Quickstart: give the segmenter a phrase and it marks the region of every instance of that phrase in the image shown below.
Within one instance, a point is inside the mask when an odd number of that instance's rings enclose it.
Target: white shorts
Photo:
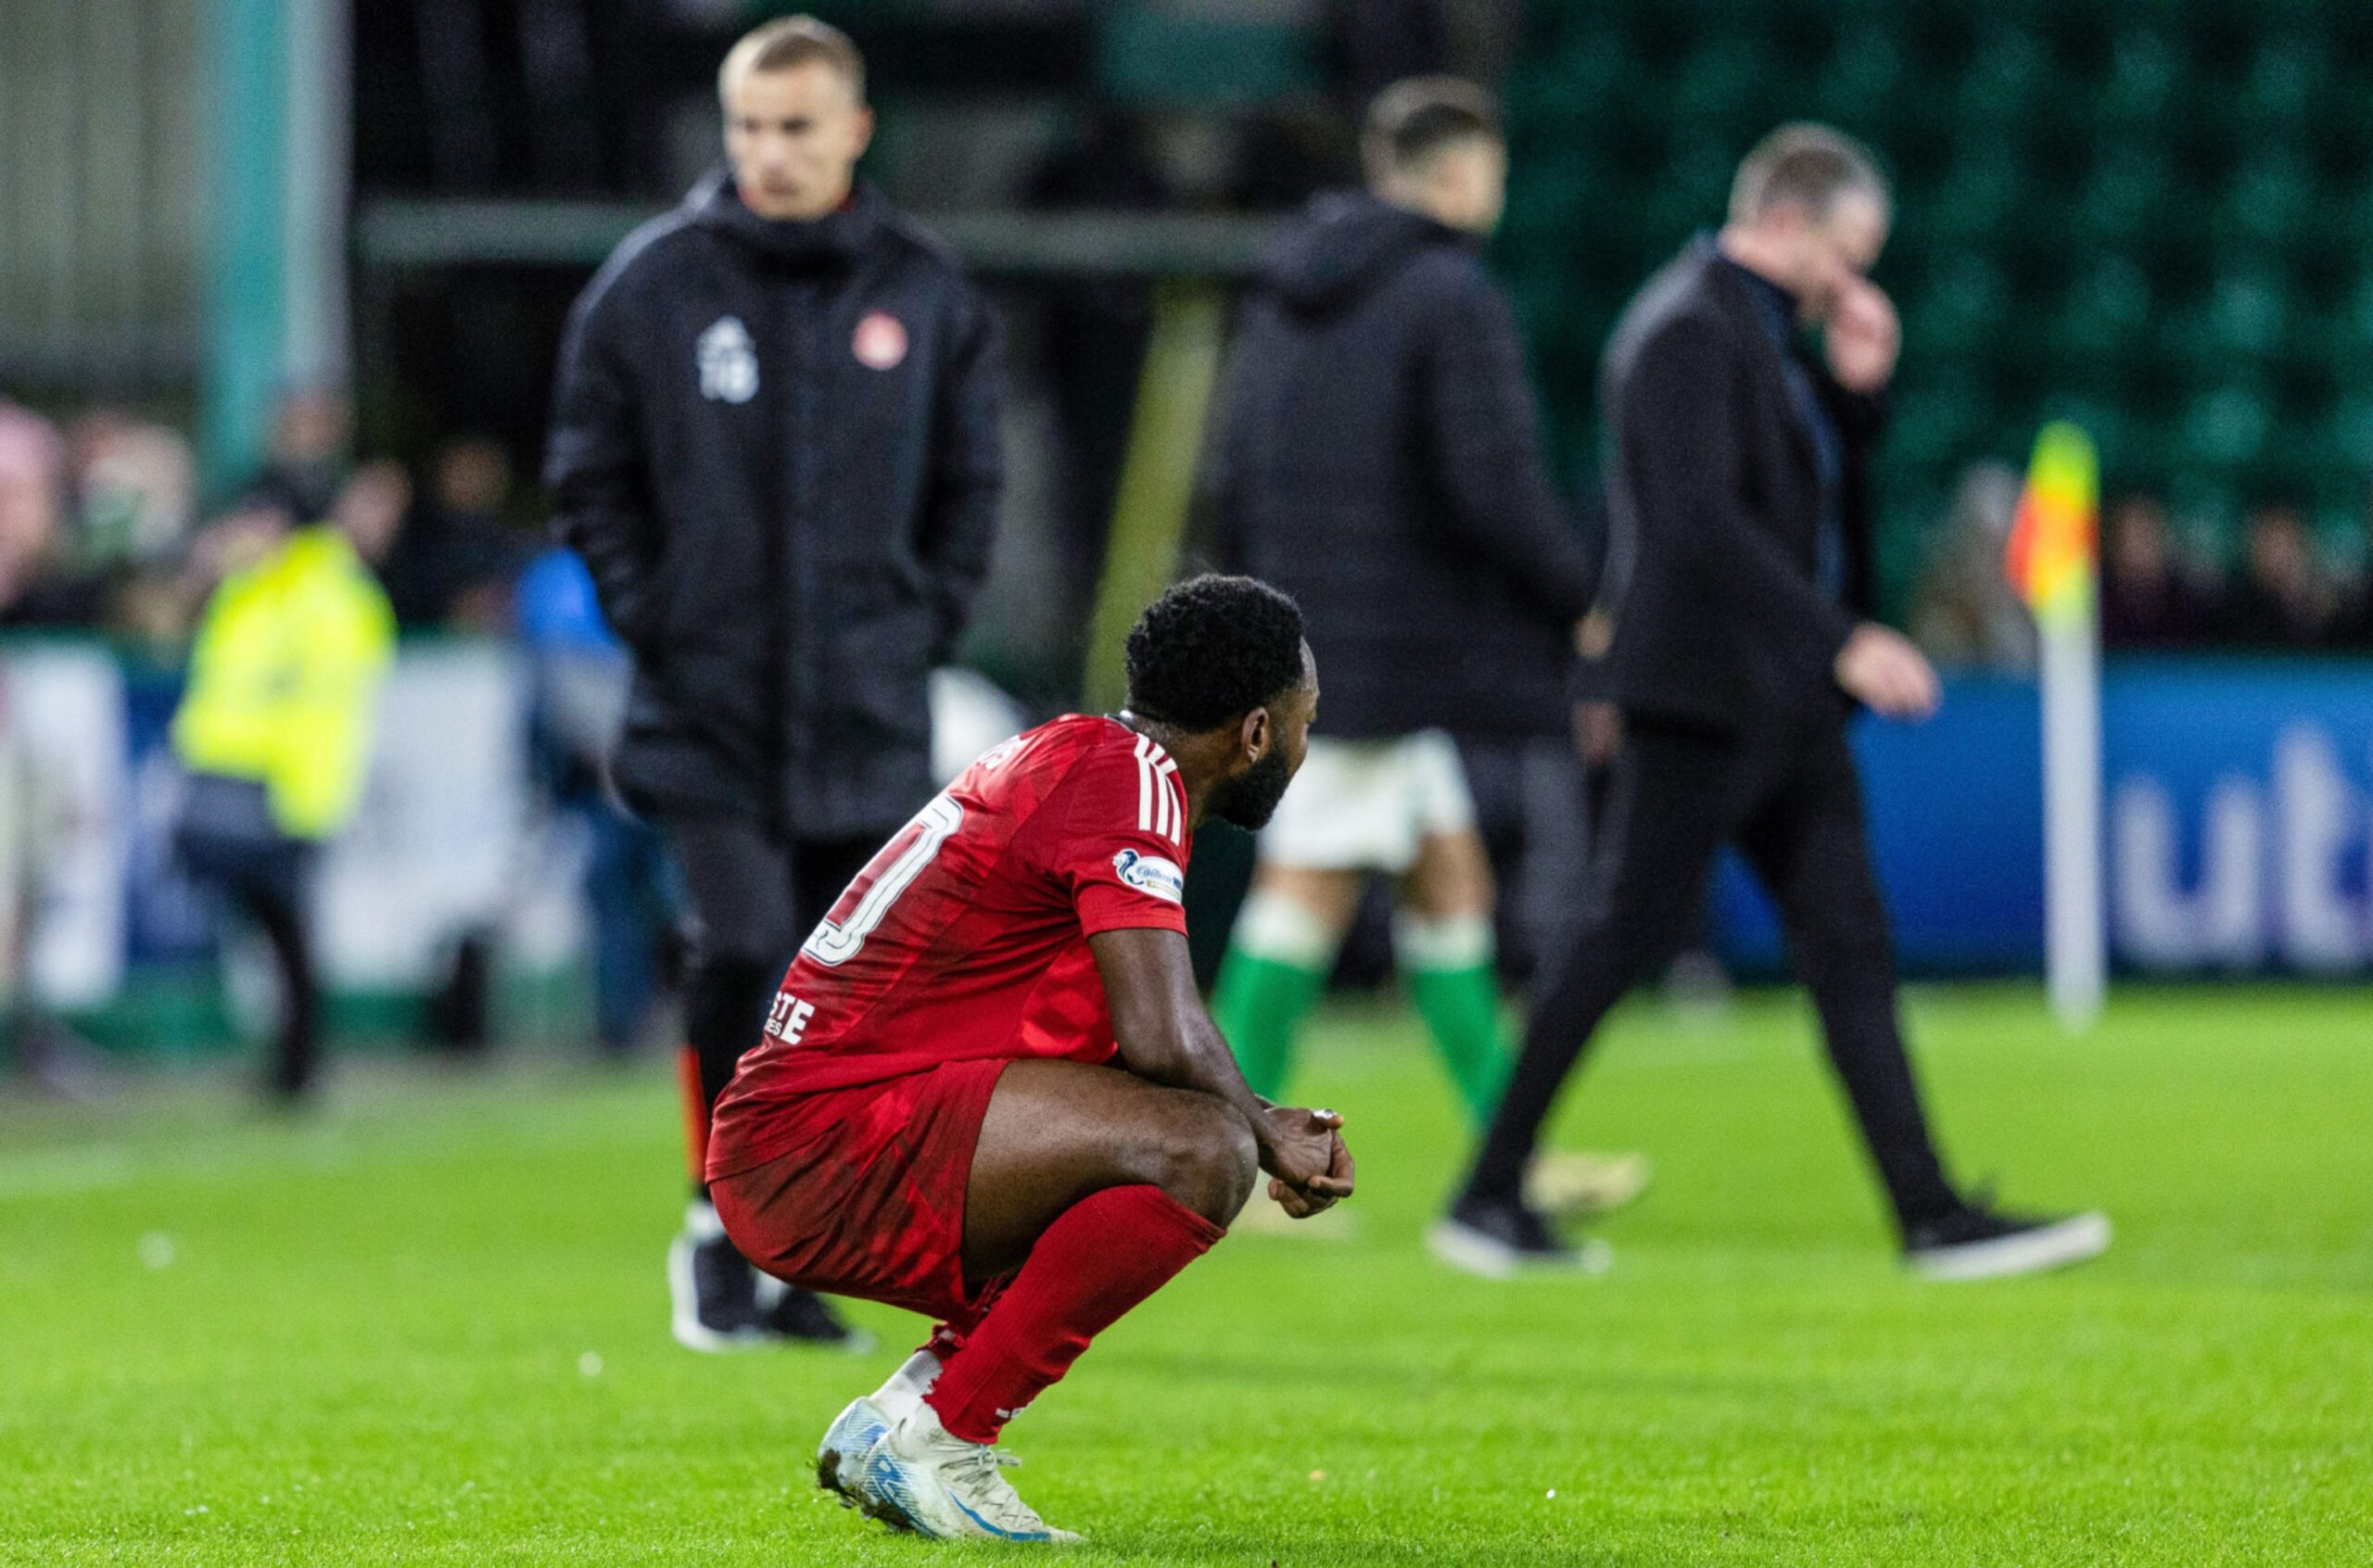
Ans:
[[[1415,865],[1422,838],[1466,831],[1475,825],[1475,810],[1455,741],[1445,731],[1428,730],[1387,740],[1346,740],[1312,736],[1304,762],[1259,841],[1259,856],[1264,863],[1309,869],[1406,872]]]

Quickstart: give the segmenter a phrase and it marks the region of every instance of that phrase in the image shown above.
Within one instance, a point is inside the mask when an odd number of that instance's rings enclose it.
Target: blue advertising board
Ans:
[[[2339,661],[2164,659],[2113,662],[2104,677],[2103,704],[2105,888],[2113,960],[2125,970],[2170,976],[2267,972],[2330,976],[2373,971],[2373,664]],[[1904,969],[1914,974],[2032,972],[2040,967],[2043,938],[2041,762],[2037,692],[2031,682],[1967,677],[1948,682],[1943,710],[1925,726],[1861,719],[1856,732],[1875,855]],[[1783,948],[1767,904],[1734,861],[1719,873],[1712,907],[1718,949],[1740,969],[1765,973],[1783,967]]]

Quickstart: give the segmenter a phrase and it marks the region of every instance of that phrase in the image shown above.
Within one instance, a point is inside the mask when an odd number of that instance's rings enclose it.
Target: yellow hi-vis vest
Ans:
[[[193,648],[187,689],[171,726],[175,754],[190,771],[262,782],[275,824],[292,838],[323,839],[338,829],[353,811],[362,782],[378,687],[391,659],[396,627],[387,598],[343,535],[329,525],[298,528],[269,558],[226,577],[209,599]]]

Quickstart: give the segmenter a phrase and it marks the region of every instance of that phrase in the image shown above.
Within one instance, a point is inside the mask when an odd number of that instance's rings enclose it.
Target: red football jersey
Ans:
[[[761,1042],[746,1055],[717,1106],[707,1164],[713,1180],[777,1158],[797,1136],[770,1126],[783,1104],[803,1094],[876,1082],[960,1059],[1045,1057],[1104,1063],[1116,1052],[1106,995],[1086,939],[1106,929],[1154,928],[1185,931],[1184,880],[1191,847],[1186,799],[1173,759],[1154,741],[1111,718],[1068,714],[987,752],[884,845],[804,944],[775,997]]]

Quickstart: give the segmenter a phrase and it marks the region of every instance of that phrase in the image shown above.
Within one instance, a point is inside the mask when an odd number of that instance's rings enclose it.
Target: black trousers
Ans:
[[[1695,935],[1713,856],[1724,842],[1735,843],[1777,905],[1797,974],[1813,997],[1831,1059],[1901,1223],[1908,1226],[1950,1210],[1958,1202],[1934,1147],[1898,1027],[1887,923],[1870,864],[1860,794],[1841,709],[1828,702],[1743,739],[1637,722],[1593,789],[1593,866],[1584,914],[1567,951],[1550,965],[1534,1003],[1522,1052],[1469,1178],[1468,1195],[1480,1199],[1514,1198],[1551,1107],[1607,1011]]]
[[[197,775],[187,780],[182,816],[175,831],[175,843],[184,869],[260,930],[271,950],[279,986],[278,1025],[267,1082],[274,1093],[292,1099],[306,1094],[315,1080],[319,1062],[318,987],[307,905],[316,845],[283,835],[273,825],[264,788],[251,781]]]
[[[685,996],[686,1035],[698,1059],[700,1084],[708,1113],[729,1082],[743,1051],[757,1043],[772,994],[806,937],[883,841],[885,837],[825,840],[779,837],[757,824],[732,816],[664,817],[658,825],[681,874],[686,896],[685,929],[690,960]]]

